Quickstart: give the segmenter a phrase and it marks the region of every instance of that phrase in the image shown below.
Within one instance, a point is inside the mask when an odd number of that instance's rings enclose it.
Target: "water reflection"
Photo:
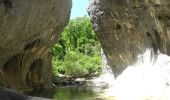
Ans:
[[[68,87],[58,87],[55,89],[49,89],[43,90],[45,89],[41,90],[43,89],[39,90],[41,89],[37,90],[35,90],[25,93],[32,96],[37,96],[42,97],[49,98],[57,100],[95,100],[95,99],[97,96],[98,95],[91,90],[91,89],[84,87],[74,87],[76,86],[72,87],[70,86]]]
[[[88,89],[84,87],[82,88],[81,86],[80,88],[76,87],[65,87],[61,88],[57,88],[56,94],[55,94],[54,98],[57,100],[90,100],[94,99],[95,95],[95,93]]]

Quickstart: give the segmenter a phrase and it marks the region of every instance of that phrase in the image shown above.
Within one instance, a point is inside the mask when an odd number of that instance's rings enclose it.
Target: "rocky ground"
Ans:
[[[18,93],[13,90],[1,87],[0,88],[0,100],[50,100],[50,99],[38,97],[29,96],[19,93]]]

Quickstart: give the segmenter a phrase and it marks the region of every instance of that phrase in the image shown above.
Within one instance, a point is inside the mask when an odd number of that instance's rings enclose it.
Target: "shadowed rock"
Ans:
[[[59,35],[63,30],[69,20],[71,9],[71,0],[0,0],[0,55],[1,53],[0,62],[0,84],[11,88],[18,89],[33,87],[47,87],[51,86],[51,56],[49,52],[49,48],[55,43],[56,43]]]
[[[52,100],[50,99],[49,99],[37,97],[28,96],[20,93],[16,93],[15,91],[5,88],[0,87],[0,100]]]

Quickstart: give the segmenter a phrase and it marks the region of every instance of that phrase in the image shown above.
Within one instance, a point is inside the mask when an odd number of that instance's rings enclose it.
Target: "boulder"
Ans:
[[[59,35],[64,29],[69,20],[71,9],[71,0],[0,0],[0,55],[1,53],[0,62],[0,84],[4,86],[16,89],[28,88],[37,87],[47,87],[51,86],[51,60],[50,47],[56,43]]]
[[[170,1],[168,0],[90,0],[90,4],[87,10],[91,20],[93,24],[94,29],[100,41],[102,47],[107,59],[109,65],[112,69],[115,76],[116,77],[123,72],[124,68],[125,70],[127,66],[134,64],[137,60],[138,58],[138,55],[142,54],[147,50],[145,49],[150,49],[152,50],[151,54],[152,58],[156,59],[158,50],[159,51],[165,54],[170,55]]]
[[[10,89],[0,87],[0,100],[50,100],[52,99],[48,99],[39,97],[28,96],[20,93],[18,93]]]

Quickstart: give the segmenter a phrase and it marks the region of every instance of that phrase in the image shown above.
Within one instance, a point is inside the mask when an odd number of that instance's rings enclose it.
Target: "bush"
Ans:
[[[101,70],[101,57],[95,57],[97,56],[90,57],[92,56],[84,55],[84,54],[72,51],[71,51],[67,53],[64,60],[62,61],[55,58],[53,58],[53,72],[56,76],[59,73],[70,76],[75,77],[83,77],[88,76],[94,73],[102,71]]]
[[[92,28],[89,18],[85,17],[80,17],[82,18],[77,18],[70,21],[70,22],[64,31],[61,35],[59,41],[51,50],[53,57],[52,63],[53,67],[53,72],[56,76],[59,72],[61,74],[68,75],[74,77],[83,77],[88,76],[97,72],[99,73],[101,70],[101,57],[100,53],[101,49],[100,44]]]

